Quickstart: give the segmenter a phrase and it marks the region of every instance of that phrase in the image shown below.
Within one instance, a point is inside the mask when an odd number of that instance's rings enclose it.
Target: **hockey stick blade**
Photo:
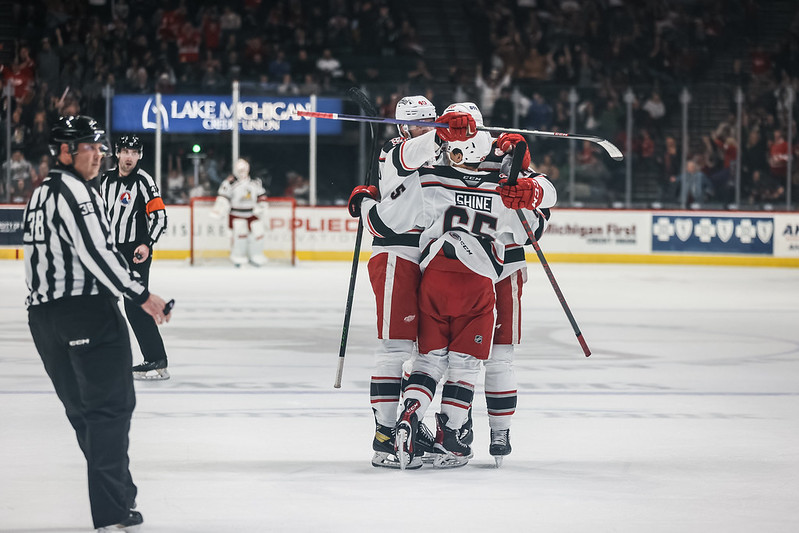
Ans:
[[[378,110],[363,91],[357,87],[352,87],[346,91],[351,100],[358,104],[361,109],[369,116],[378,116]]]
[[[477,126],[477,130],[493,133],[516,133],[524,135],[539,136],[572,140],[580,140],[587,141],[597,144],[603,148],[613,160],[621,162],[624,158],[623,153],[611,142],[600,137],[584,135],[513,128]],[[425,127],[445,128],[449,126],[445,123],[405,120],[383,117],[374,117],[322,112],[316,112],[297,110],[296,115],[300,117],[363,122],[370,122]]]
[[[556,295],[571,325],[585,356],[589,357],[591,352],[586,342],[557,282],[532,230],[526,217],[520,208],[516,212],[521,223],[524,228],[529,240],[533,247]],[[513,158],[508,175],[507,186],[512,186],[516,184],[522,165],[524,155],[527,150],[527,145],[525,141],[521,141],[514,146]]]
[[[552,132],[536,130],[530,130],[514,128],[494,127],[477,127],[478,130],[496,133],[515,133],[524,135],[539,136],[564,139],[567,140],[577,140],[588,141],[600,145],[608,154],[613,159],[617,161],[622,161],[624,157],[622,153],[614,144],[607,140],[595,136],[557,132]]]

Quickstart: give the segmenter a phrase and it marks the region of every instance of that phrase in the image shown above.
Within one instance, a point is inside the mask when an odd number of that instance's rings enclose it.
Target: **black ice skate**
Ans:
[[[434,460],[433,465],[439,468],[450,468],[463,466],[467,464],[469,459],[472,455],[471,448],[460,440],[460,429],[452,429],[446,426],[448,419],[447,415],[439,413],[435,415],[437,428],[435,447],[439,454]]]
[[[395,454],[399,460],[401,469],[405,470],[414,458],[419,423],[416,411],[421,407],[420,401],[412,399],[406,399],[402,413],[401,413],[395,428]]]
[[[166,380],[170,378],[170,374],[167,370],[167,359],[163,359],[152,362],[145,362],[132,368],[133,378],[137,380]]]
[[[499,430],[491,429],[491,441],[489,449],[490,454],[494,456],[497,469],[501,466],[504,457],[510,454],[512,450],[509,437],[509,429],[503,429]]]
[[[376,423],[376,427],[375,436],[373,440],[373,452],[372,465],[376,467],[391,468],[398,469],[402,467],[395,453],[395,442],[393,432],[393,428]],[[421,458],[413,456],[405,468],[410,469],[416,469],[422,466]]]
[[[414,458],[421,457],[421,461],[424,463],[433,463],[436,456],[439,452],[435,448],[435,436],[429,428],[421,421],[420,421],[418,425],[416,436]]]
[[[469,408],[466,421],[460,429],[460,439],[462,443],[471,446],[474,436],[473,430],[472,415],[472,410],[473,409]]]
[[[138,531],[143,522],[143,517],[139,512],[131,510],[127,518],[126,518],[121,522],[117,524],[102,527],[97,529],[97,532],[109,533],[110,532],[128,532],[130,533]]]

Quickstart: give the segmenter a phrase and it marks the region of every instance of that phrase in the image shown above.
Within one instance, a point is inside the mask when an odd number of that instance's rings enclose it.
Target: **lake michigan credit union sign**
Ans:
[[[146,132],[156,130],[156,113],[160,112],[162,128],[165,133],[215,133],[232,130],[233,119],[232,98],[228,96],[194,95],[162,95],[161,106],[157,109],[155,95],[119,95],[113,97],[113,131],[118,132]],[[244,134],[308,135],[310,128],[310,119],[295,116],[297,110],[310,111],[310,99],[306,97],[291,98],[271,97],[244,97],[239,100],[239,131]],[[317,120],[317,133],[321,135],[341,134],[341,122],[334,120]],[[317,111],[332,113],[341,113],[341,100],[334,98],[317,98]]]

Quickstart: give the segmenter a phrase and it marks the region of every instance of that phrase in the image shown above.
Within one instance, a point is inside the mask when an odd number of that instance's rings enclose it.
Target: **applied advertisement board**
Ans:
[[[324,259],[340,259],[348,253],[351,259],[359,221],[349,216],[345,207],[297,207],[295,216],[291,223],[294,227],[296,239],[296,250],[300,256]],[[156,246],[156,250],[175,251],[190,250],[190,234],[191,212],[189,206],[167,206],[168,216],[168,227]],[[205,219],[201,222],[195,222],[195,238],[202,239],[206,247],[224,249],[230,247],[231,237],[226,218],[222,219]],[[285,226],[288,222],[280,215],[267,210],[264,223],[266,231],[264,238],[265,247],[269,248],[286,236]],[[362,249],[365,253],[371,250],[371,235],[364,233]]]
[[[232,96],[189,95],[163,95],[160,107],[156,105],[155,95],[116,95],[113,99],[113,130],[119,132],[139,132],[156,131],[156,113],[160,113],[162,129],[165,133],[216,133],[233,130],[233,109]],[[310,130],[310,119],[296,116],[296,111],[311,111],[310,99],[306,97],[294,97],[290,98],[242,96],[238,104],[239,131],[244,134],[307,135]],[[341,113],[341,100],[336,98],[317,98],[316,111],[332,113]],[[322,135],[336,135],[341,133],[341,122],[336,120],[317,120],[317,134]]]
[[[774,236],[775,226],[773,217],[750,213],[742,214],[703,214],[681,213],[677,214],[652,214],[652,252],[684,252],[706,254],[751,254],[772,255],[774,251]]]

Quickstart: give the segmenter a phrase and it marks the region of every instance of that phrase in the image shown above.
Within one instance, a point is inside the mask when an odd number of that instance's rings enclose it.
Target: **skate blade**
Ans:
[[[372,461],[372,465],[378,468],[401,469],[401,466],[395,455],[384,452],[375,452]],[[404,468],[410,470],[417,469],[422,467],[423,463],[418,457],[413,457]]]
[[[421,458],[421,462],[425,464],[432,464],[437,456],[439,455],[438,453],[430,452],[425,452],[423,456]]]
[[[470,458],[463,456],[458,456],[448,452],[444,454],[440,454],[434,459],[433,464],[434,467],[443,469],[450,468],[455,468],[465,466],[468,462]]]
[[[502,465],[504,458],[504,456],[495,456],[495,468],[500,468]]]
[[[398,430],[395,439],[395,449],[396,455],[399,461],[400,469],[404,471],[410,462],[411,457],[407,450],[406,444],[408,440],[408,431],[404,428]]]
[[[171,377],[169,373],[166,369],[157,369],[159,370],[144,372],[133,372],[133,379],[141,381],[152,381],[167,380]]]

